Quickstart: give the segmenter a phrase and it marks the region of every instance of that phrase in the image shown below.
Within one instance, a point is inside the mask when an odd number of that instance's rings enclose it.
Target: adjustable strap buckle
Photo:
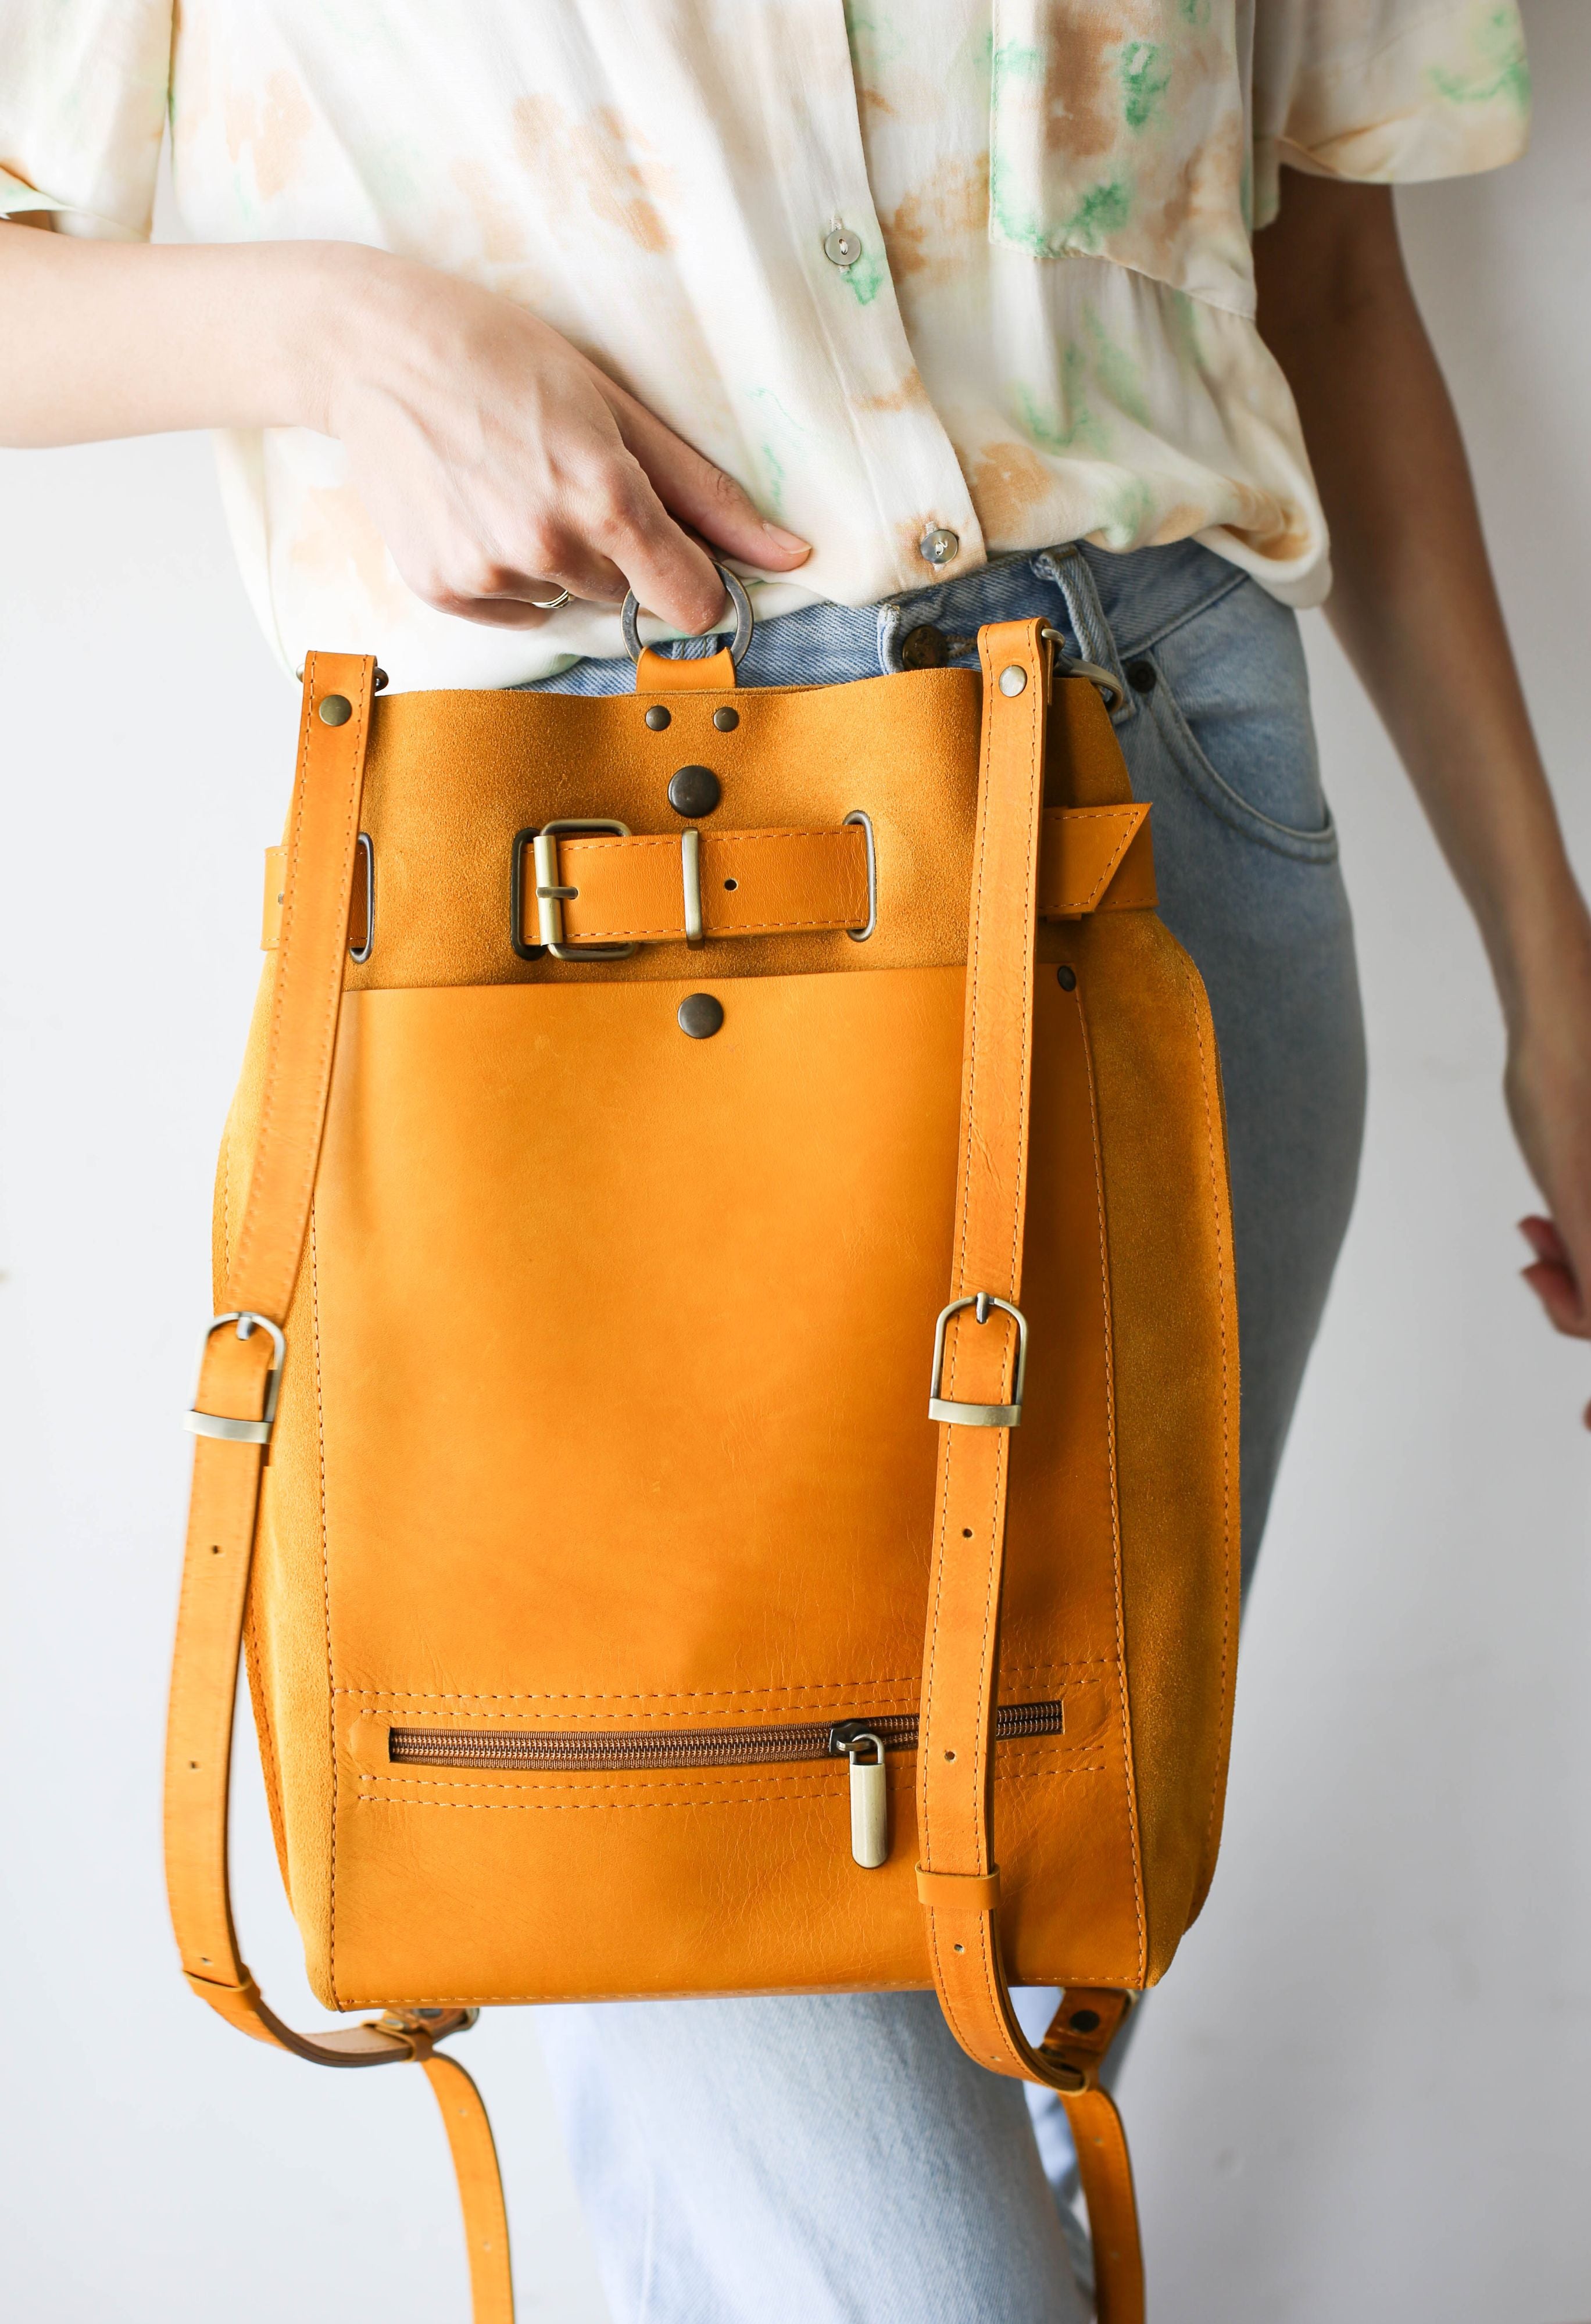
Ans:
[[[523,854],[527,843],[532,850],[540,945],[556,959],[566,961],[614,960],[629,957],[638,948],[634,943],[569,945],[566,943],[562,905],[579,891],[560,882],[559,836],[564,834],[598,834],[629,838],[629,825],[614,818],[563,818],[516,834],[513,853],[513,880],[514,949],[523,956],[530,956],[518,936],[519,896]]]
[[[940,1313],[937,1321],[931,1375],[929,1416],[934,1421],[949,1425],[1012,1429],[1020,1424],[1025,1380],[1028,1335],[1027,1323],[1018,1306],[994,1295],[982,1292],[953,1299]],[[994,1309],[1011,1316],[1017,1325],[1018,1345],[1012,1403],[1002,1405],[977,1404],[946,1398],[940,1395],[946,1332],[950,1318],[967,1307],[975,1308],[976,1323],[984,1325]]]
[[[204,1349],[216,1331],[227,1324],[236,1324],[237,1339],[246,1342],[257,1329],[267,1333],[273,1344],[273,1364],[266,1377],[264,1416],[256,1420],[208,1413],[195,1404],[185,1417],[185,1426],[195,1434],[227,1441],[269,1445],[276,1413],[285,1351],[285,1336],[273,1321],[254,1311],[227,1311],[214,1317],[206,1331],[201,1349],[201,1370]]]

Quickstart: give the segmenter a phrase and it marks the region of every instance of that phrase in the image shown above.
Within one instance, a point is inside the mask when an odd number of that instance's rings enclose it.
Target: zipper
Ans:
[[[492,1771],[562,1774],[685,1769],[819,1761],[838,1755],[848,1759],[852,1855],[857,1865],[874,1869],[888,1857],[887,1751],[916,1749],[920,1735],[917,1714],[883,1714],[876,1718],[666,1732],[581,1734],[395,1727],[388,1730],[389,1760],[393,1765],[419,1764]],[[1002,1706],[995,1714],[997,1742],[1063,1732],[1063,1703],[1053,1701]]]

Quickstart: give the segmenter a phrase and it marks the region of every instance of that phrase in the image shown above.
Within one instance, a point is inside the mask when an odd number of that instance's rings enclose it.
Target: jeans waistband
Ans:
[[[740,683],[748,686],[833,683],[928,666],[975,664],[977,630],[993,622],[1042,617],[1061,632],[1068,650],[1111,671],[1122,690],[1115,717],[1131,717],[1133,706],[1123,661],[1246,580],[1241,570],[1190,540],[1115,555],[1079,542],[1000,558],[975,572],[859,608],[823,601],[757,624],[740,669]],[[579,661],[537,688],[588,695],[626,692],[634,682],[628,659]],[[713,635],[682,641],[674,650],[690,659],[717,650],[723,639]]]

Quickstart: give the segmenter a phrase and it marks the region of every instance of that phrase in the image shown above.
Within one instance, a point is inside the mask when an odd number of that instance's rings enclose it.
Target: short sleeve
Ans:
[[[1279,166],[1284,162],[1313,174],[1380,183],[1427,180],[1495,168],[1520,156],[1528,140],[1531,89],[1523,32],[1516,0],[1255,0],[1253,81],[1254,220],[1263,226],[1277,213]]]
[[[167,116],[172,37],[172,0],[0,0],[0,217],[30,211],[54,212],[61,231],[91,238],[134,240],[150,234],[159,156]]]

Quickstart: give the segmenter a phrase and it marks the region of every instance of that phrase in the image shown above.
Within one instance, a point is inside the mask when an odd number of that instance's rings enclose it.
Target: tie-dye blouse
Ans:
[[[1114,551],[1195,535],[1292,604],[1317,602],[1327,586],[1327,541],[1290,393],[1255,330],[1251,234],[1275,213],[1279,164],[1360,181],[1418,180],[1501,164],[1524,145],[1529,82],[1515,0],[0,0],[0,211],[52,209],[69,234],[146,236],[167,116],[181,228],[199,240],[340,237],[417,257],[526,305],[574,340],[816,548],[800,578],[759,587],[763,613],[824,597],[861,604],[1010,553],[1081,536]],[[528,633],[476,625],[426,608],[406,590],[351,484],[339,445],[306,430],[223,438],[223,484],[247,581],[268,632],[290,667],[310,643],[379,652],[399,685],[513,683],[620,647],[615,614],[578,604]]]

